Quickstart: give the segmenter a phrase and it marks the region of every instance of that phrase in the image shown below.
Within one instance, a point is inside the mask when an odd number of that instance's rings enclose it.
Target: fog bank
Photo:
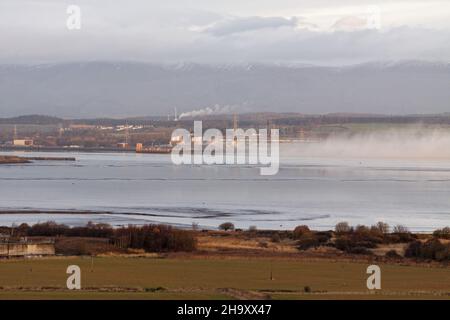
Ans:
[[[450,160],[450,130],[442,129],[428,130],[421,128],[407,130],[391,130],[351,135],[334,135],[320,142],[301,143],[289,148],[283,147],[283,155],[288,156],[315,157],[356,158],[415,159],[446,159]]]

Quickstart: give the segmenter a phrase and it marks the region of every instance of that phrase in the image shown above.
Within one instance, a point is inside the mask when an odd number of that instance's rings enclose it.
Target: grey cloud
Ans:
[[[278,29],[254,30],[243,33],[238,37],[204,37],[193,46],[180,49],[184,54],[184,61],[205,62],[209,63],[256,62],[270,63],[275,62],[302,62],[326,65],[347,64],[381,60],[402,60],[406,59],[429,60],[439,60],[450,61],[450,45],[448,41],[450,35],[449,31],[439,31],[420,28],[413,28],[401,27],[385,31],[364,29],[355,31],[318,32],[301,29],[286,28]]]
[[[224,36],[244,32],[270,28],[291,27],[296,27],[299,20],[295,17],[290,18],[278,17],[264,17],[254,16],[252,17],[235,17],[226,19],[218,22],[207,28],[205,31],[216,36]]]
[[[129,60],[151,62],[177,62],[182,61],[204,63],[303,62],[319,64],[357,63],[370,60],[403,59],[450,60],[450,29],[434,29],[417,26],[392,28],[387,26],[381,30],[366,30],[354,26],[363,25],[361,18],[339,20],[334,16],[329,26],[338,21],[328,32],[314,26],[314,19],[302,9],[289,10],[296,18],[286,18],[275,12],[268,16],[259,12],[260,6],[275,6],[275,2],[266,0],[256,4],[240,4],[235,0],[221,3],[222,8],[214,6],[210,0],[202,9],[198,4],[171,2],[129,0],[135,5],[127,6],[108,0],[77,0],[83,11],[82,29],[78,32],[70,32],[64,27],[67,15],[65,9],[70,0],[44,0],[40,1],[2,0],[0,4],[0,36],[1,41],[0,63],[28,63],[106,60]],[[302,2],[302,6],[318,6],[333,5],[331,1],[317,0],[318,2]],[[284,9],[295,6],[298,2],[294,0],[280,0],[279,7]],[[246,14],[251,8],[254,13]],[[347,4],[355,0],[345,0]],[[203,26],[196,29],[191,26]]]
[[[367,27],[367,19],[361,17],[355,16],[346,16],[346,17],[339,19],[332,27],[333,30],[342,30],[361,29]]]

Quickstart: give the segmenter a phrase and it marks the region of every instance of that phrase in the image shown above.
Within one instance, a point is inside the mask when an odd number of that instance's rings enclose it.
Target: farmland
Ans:
[[[418,265],[381,264],[382,276],[382,289],[375,292],[369,292],[366,287],[366,269],[369,264],[362,261],[354,262],[324,259],[258,258],[228,257],[202,257],[194,256],[172,257],[135,257],[114,256],[110,257],[57,257],[41,259],[30,259],[6,260],[0,261],[0,299],[428,299],[450,299],[450,269],[446,267]],[[66,269],[68,265],[78,265],[81,269],[82,290],[70,291],[66,289]]]

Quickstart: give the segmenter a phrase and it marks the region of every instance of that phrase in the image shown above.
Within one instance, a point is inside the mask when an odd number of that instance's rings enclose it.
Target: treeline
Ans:
[[[442,262],[446,261],[450,261],[450,243],[443,243],[438,239],[434,238],[426,241],[425,242],[417,241],[410,243],[405,251],[405,257],[409,257],[413,258],[429,260],[434,260]]]
[[[196,250],[197,246],[197,242],[192,232],[184,230],[176,229],[170,226],[162,225],[129,226],[116,229],[107,224],[96,224],[89,222],[85,227],[71,227],[50,221],[33,225],[23,224],[14,228],[0,228],[0,233],[9,234],[14,237],[63,237],[108,238],[110,243],[123,249],[131,248],[134,249],[143,249],[148,252],[190,251]]]
[[[401,225],[394,226],[392,229],[388,224],[381,222],[369,227],[363,225],[359,225],[355,227],[350,226],[345,222],[341,222],[336,225],[335,230],[335,234],[336,238],[334,243],[336,248],[345,252],[357,254],[369,254],[371,253],[370,249],[375,249],[378,245],[383,244],[408,243],[417,239],[417,235],[413,234],[405,227]]]
[[[346,222],[339,222],[333,231],[325,231],[321,232],[311,231],[306,225],[298,226],[294,229],[292,234],[293,238],[297,240],[297,247],[301,250],[322,246],[330,246],[347,253],[356,254],[365,254],[369,255],[373,254],[371,250],[383,244],[408,243],[405,252],[405,257],[442,261],[450,261],[450,243],[445,243],[440,240],[445,240],[450,239],[450,228],[446,227],[435,231],[430,239],[419,239],[419,236],[410,232],[405,226],[398,225],[391,228],[388,224],[381,222],[369,227],[363,225],[351,226]],[[386,257],[397,258],[402,256],[394,250],[391,250],[386,253]]]
[[[405,243],[413,241],[418,237],[413,234],[404,226],[396,226],[391,230],[389,225],[381,221],[370,227],[359,225],[355,227],[351,226],[346,222],[340,222],[335,227],[334,231],[315,232],[310,230],[307,226],[299,226],[294,229],[293,234],[293,238],[298,240],[298,248],[303,250],[324,245],[331,246],[348,253],[359,254],[371,254],[370,249],[376,248],[380,244]]]
[[[197,246],[197,241],[192,232],[172,228],[172,227],[164,225],[148,225],[140,227],[132,226],[125,227],[115,230],[115,236],[114,240],[119,242],[122,247],[123,244],[126,248],[143,249],[150,252],[173,251],[194,251]]]
[[[450,227],[445,227],[445,228],[437,230],[433,232],[433,238],[426,241],[415,241],[409,244],[409,245],[405,251],[405,256],[414,258],[430,260],[445,261],[450,261],[450,242],[443,243],[440,239],[449,240],[450,238]]]

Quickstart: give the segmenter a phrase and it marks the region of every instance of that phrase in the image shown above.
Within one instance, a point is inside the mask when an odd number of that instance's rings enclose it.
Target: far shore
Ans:
[[[28,163],[31,161],[25,158],[16,156],[8,156],[0,155],[0,164],[15,164]]]
[[[76,158],[72,157],[24,157],[4,155],[0,155],[0,164],[19,164],[30,163],[34,161],[76,161]]]
[[[94,216],[110,215],[131,216],[139,217],[139,216],[151,218],[151,217],[158,218],[175,218],[179,216],[166,213],[131,212],[123,211],[80,210],[74,209],[51,209],[47,210],[39,209],[12,209],[0,209],[0,216],[17,215],[56,215],[58,216],[73,215],[82,217],[87,216],[91,217]],[[152,223],[168,225],[175,227],[175,228],[187,230],[192,229],[192,224],[162,222],[164,221],[148,221],[145,223]],[[438,227],[426,230],[422,229],[412,231],[413,233],[423,235],[428,235],[432,234],[434,230],[439,228]],[[209,230],[211,231],[218,230],[219,226],[203,225],[199,225],[196,227],[205,230]],[[283,228],[263,228],[259,230],[274,232],[277,231],[284,232],[290,230]],[[127,225],[141,225],[146,224],[141,220],[139,220],[134,223],[130,221]],[[314,229],[317,231],[324,231],[331,230],[332,226],[329,229],[325,228]],[[120,223],[118,227],[123,226]],[[27,221],[23,221],[22,222],[27,223]],[[237,230],[242,230],[238,228]]]

